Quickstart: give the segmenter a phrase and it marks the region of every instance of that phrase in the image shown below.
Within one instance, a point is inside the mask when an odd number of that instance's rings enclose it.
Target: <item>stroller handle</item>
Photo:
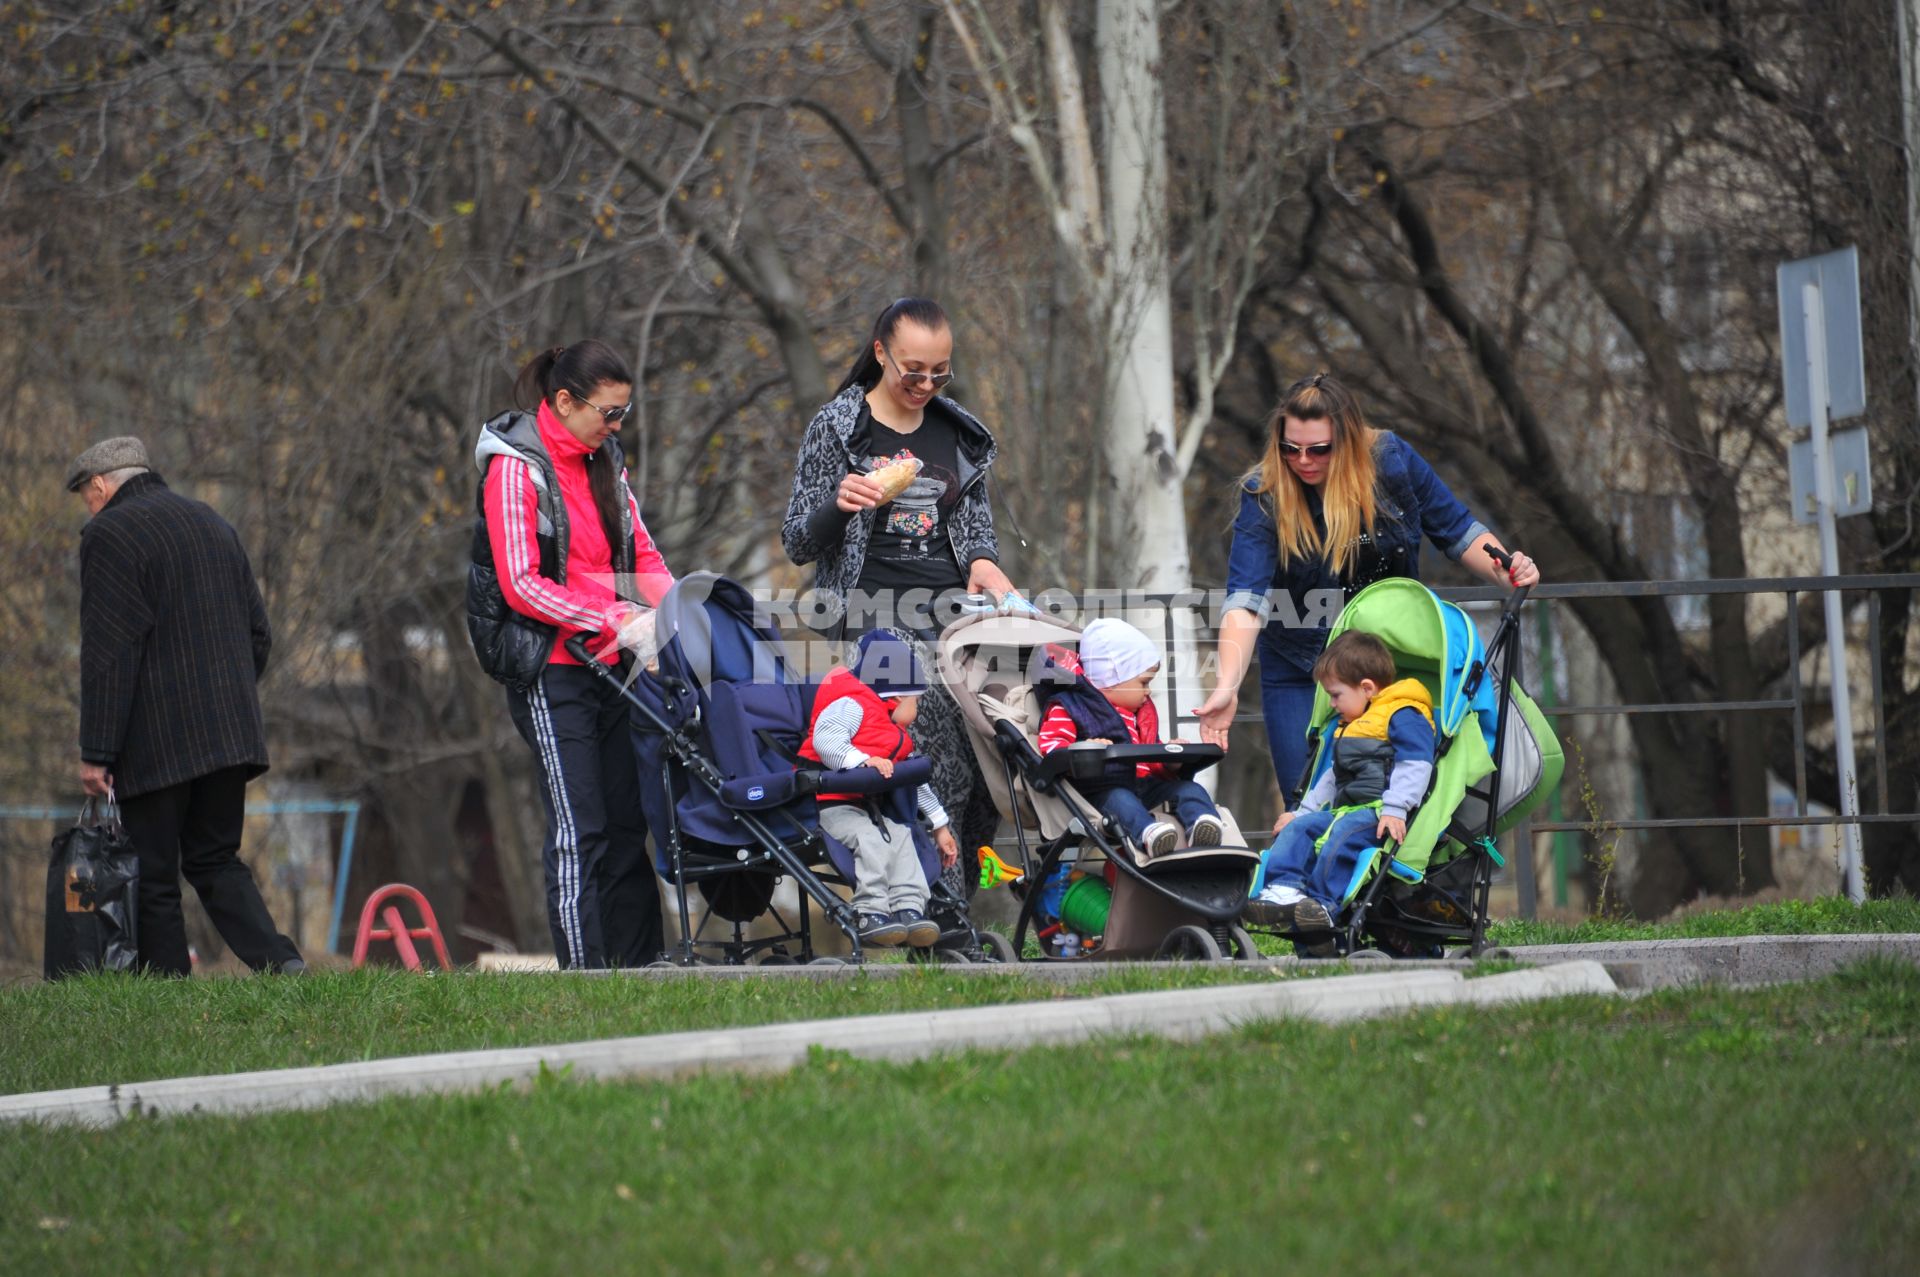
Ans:
[[[1511,573],[1513,566],[1513,556],[1489,538],[1483,544],[1489,556],[1501,567]],[[1531,586],[1514,588],[1503,606],[1503,611],[1508,614],[1517,614],[1530,592]]]
[[[584,634],[576,634],[565,641],[564,648],[584,666],[591,668],[601,664],[592,654]],[[686,690],[683,681],[671,676],[661,676],[661,682],[670,691],[678,694]]]

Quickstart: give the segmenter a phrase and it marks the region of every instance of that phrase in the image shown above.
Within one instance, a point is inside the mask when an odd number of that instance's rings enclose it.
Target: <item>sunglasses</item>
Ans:
[[[632,410],[633,406],[631,402],[624,405],[604,407],[592,403],[584,399],[578,399],[579,403],[598,412],[605,422],[616,424],[622,422]]]
[[[1301,445],[1280,439],[1278,446],[1284,455],[1291,458],[1297,458],[1303,455],[1318,458],[1324,458],[1332,452],[1334,445],[1330,442],[1307,445]]]
[[[892,363],[903,384],[910,387],[924,386],[936,390],[950,383],[955,376],[950,367],[947,372],[935,373],[920,371],[908,371],[900,368],[897,359],[891,355],[891,351],[883,346],[889,362]]]

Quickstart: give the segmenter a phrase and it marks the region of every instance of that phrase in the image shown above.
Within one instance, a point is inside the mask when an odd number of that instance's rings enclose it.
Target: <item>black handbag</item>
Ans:
[[[96,816],[94,799],[88,798],[74,826],[54,836],[47,879],[44,975],[49,981],[74,972],[94,969],[132,971],[137,961],[138,858],[110,794],[102,818]]]

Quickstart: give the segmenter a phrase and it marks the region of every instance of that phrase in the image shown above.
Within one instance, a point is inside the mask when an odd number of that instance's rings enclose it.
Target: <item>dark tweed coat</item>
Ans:
[[[857,468],[850,447],[866,391],[857,384],[848,387],[820,409],[805,431],[798,454],[789,505],[782,529],[783,545],[795,565],[816,564],[815,588],[834,598],[843,609],[860,578],[877,511],[867,509],[851,517],[835,509],[834,498],[841,479]],[[960,495],[946,528],[962,574],[974,558],[1000,560],[988,490],[989,473],[998,449],[988,429],[954,401],[941,397],[929,409],[945,413],[958,432]]]
[[[81,758],[110,768],[119,798],[138,796],[226,768],[243,765],[255,776],[269,765],[256,683],[268,660],[271,640],[265,607],[237,532],[207,505],[173,493],[156,473],[132,477],[85,527],[81,539]]]

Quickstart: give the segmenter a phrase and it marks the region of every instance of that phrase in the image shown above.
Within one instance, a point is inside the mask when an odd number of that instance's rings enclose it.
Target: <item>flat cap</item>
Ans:
[[[76,491],[91,477],[130,467],[150,468],[147,450],[139,437],[122,436],[107,439],[92,446],[77,456],[72,463],[66,481],[66,491]]]

